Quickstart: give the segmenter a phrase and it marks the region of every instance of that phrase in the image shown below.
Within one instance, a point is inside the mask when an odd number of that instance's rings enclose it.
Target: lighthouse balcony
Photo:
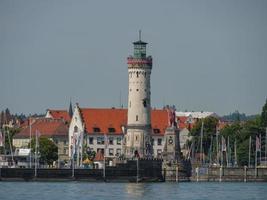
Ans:
[[[134,65],[147,65],[152,66],[152,57],[150,56],[145,58],[140,58],[128,57],[127,60],[127,64]]]

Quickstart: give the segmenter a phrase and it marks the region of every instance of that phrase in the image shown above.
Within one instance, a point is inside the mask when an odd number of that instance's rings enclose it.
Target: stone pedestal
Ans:
[[[181,154],[179,136],[179,131],[176,127],[172,126],[174,127],[169,127],[166,129],[164,137],[165,143],[163,151],[163,160],[165,161],[172,162],[176,162],[180,160],[181,158]]]

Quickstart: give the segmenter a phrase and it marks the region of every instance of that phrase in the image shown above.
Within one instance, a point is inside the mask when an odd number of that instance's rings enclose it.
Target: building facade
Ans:
[[[43,136],[48,138],[54,142],[57,145],[58,149],[58,161],[61,162],[65,162],[69,160],[68,153],[68,127],[64,120],[58,119],[44,118],[35,119],[35,120],[29,123],[32,123],[30,124],[13,137],[13,145],[17,150],[21,149],[25,149],[29,148],[29,144],[31,139],[35,138],[37,133],[37,137]]]

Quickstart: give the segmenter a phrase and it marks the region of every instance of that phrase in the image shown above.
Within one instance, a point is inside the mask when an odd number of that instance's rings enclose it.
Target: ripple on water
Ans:
[[[199,183],[137,183],[139,184],[131,183],[102,183],[80,182],[0,182],[0,200],[40,200],[45,199],[54,200],[78,200],[85,199],[89,200],[122,199],[131,199],[129,200],[141,199],[145,200],[149,199],[158,200],[156,199],[167,200],[177,199],[182,200],[184,199],[189,200],[215,200],[246,199],[267,200],[267,183],[219,183],[215,182]]]

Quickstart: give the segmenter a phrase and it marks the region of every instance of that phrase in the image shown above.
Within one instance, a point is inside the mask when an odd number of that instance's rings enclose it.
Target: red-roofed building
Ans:
[[[63,119],[58,119],[44,118],[40,118],[33,121],[32,120],[32,124],[27,126],[23,129],[17,134],[13,137],[13,145],[17,148],[28,148],[28,145],[30,141],[30,137],[34,138],[36,134],[50,138],[58,147],[58,151],[59,161],[63,161],[68,159],[68,127]]]
[[[77,157],[82,158],[78,154],[78,149],[82,148],[82,144],[84,143],[94,151],[98,152],[105,149],[105,143],[107,147],[106,150],[106,156],[114,157],[122,154],[123,150],[123,138],[126,130],[127,120],[127,109],[122,109],[112,108],[108,109],[104,108],[81,108],[76,104],[74,111],[72,119],[70,123],[69,132],[69,139],[70,143],[69,147],[70,157],[77,152]],[[152,109],[151,112],[152,134],[154,146],[154,155],[161,155],[163,149],[164,143],[163,137],[166,129],[168,125],[168,114],[166,110],[162,110]]]
[[[64,120],[65,122],[69,123],[71,119],[69,112],[66,110],[56,110],[48,109],[46,114],[45,117],[45,118],[60,119]]]

